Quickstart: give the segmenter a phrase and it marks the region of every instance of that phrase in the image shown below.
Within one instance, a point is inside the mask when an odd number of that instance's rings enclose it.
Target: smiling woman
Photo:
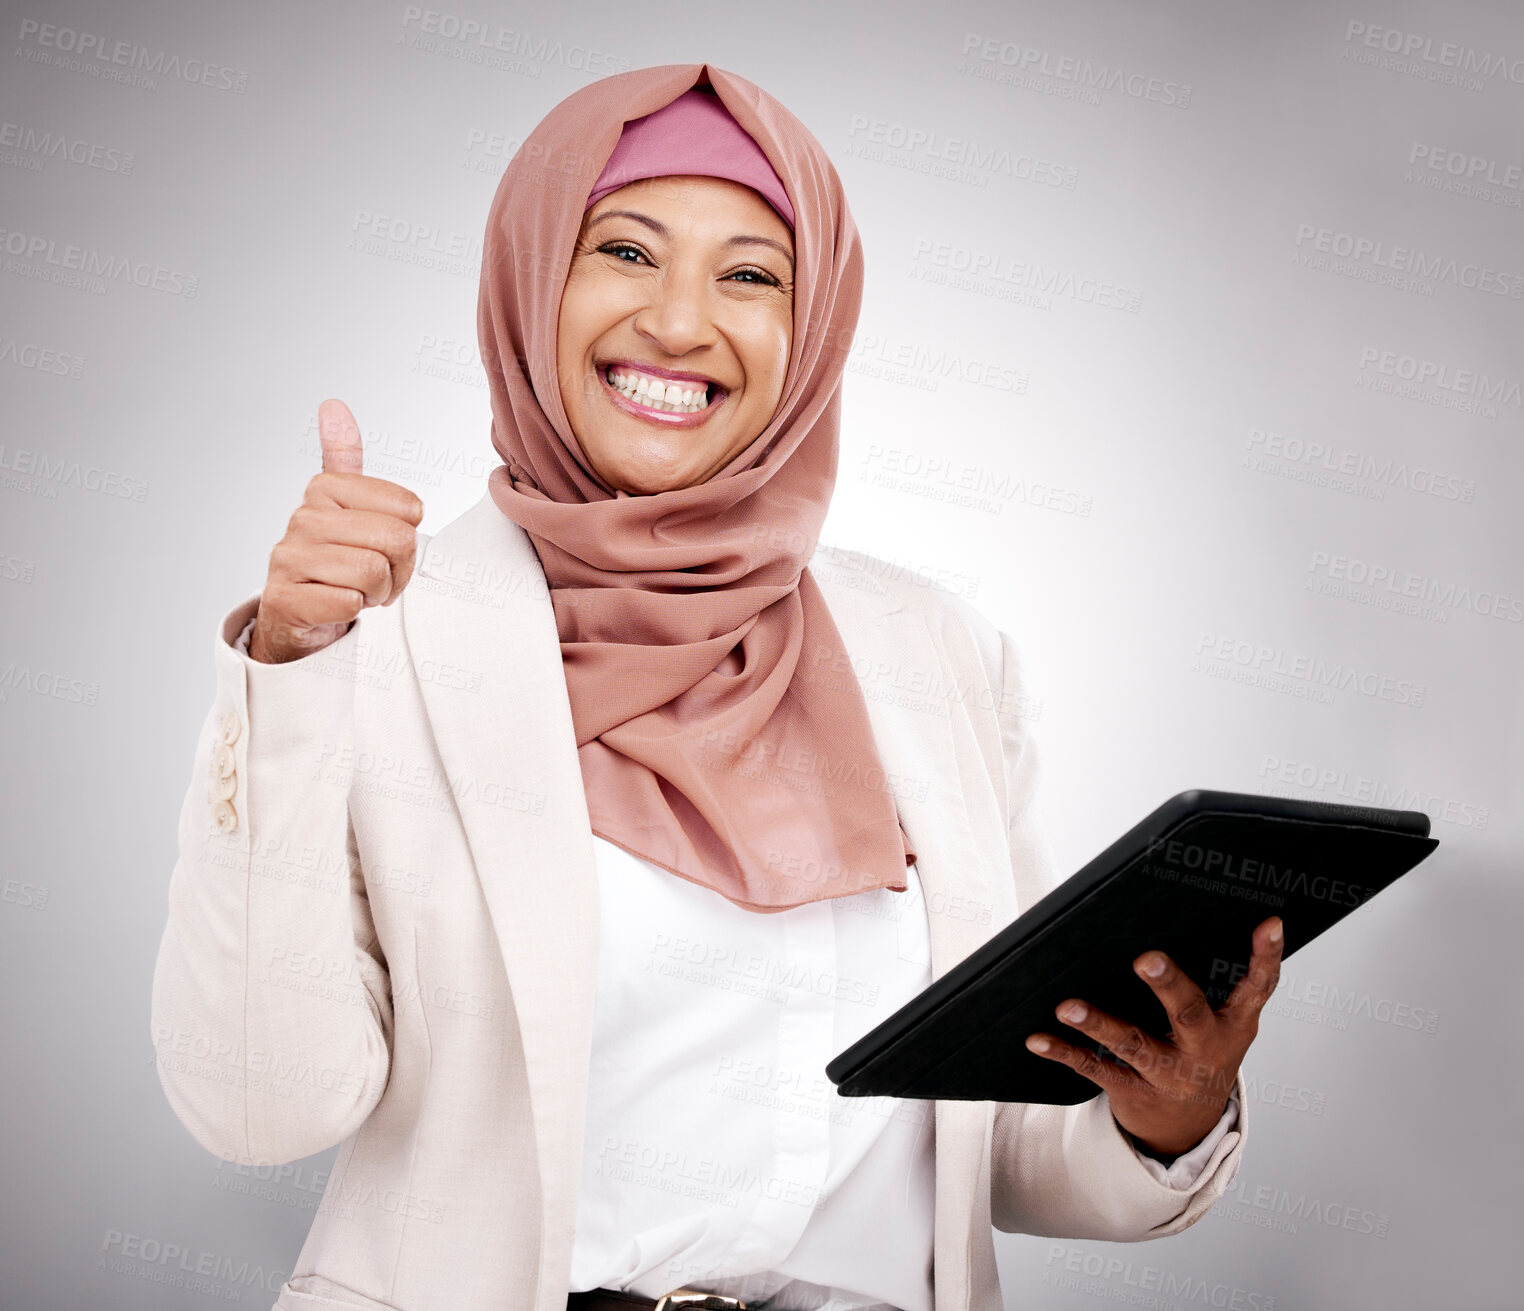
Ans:
[[[751,442],[778,409],[792,339],[794,254],[792,230],[756,191],[733,180],[673,175],[657,186],[637,181],[608,194],[586,212],[561,301],[558,340],[558,377],[566,417],[592,467],[611,487],[628,493],[650,494],[705,482]]]
[[[1133,962],[1174,1024],[1170,1041],[1143,1040],[1099,1011],[1063,1009],[1045,1053],[1094,1079],[1097,1096],[1078,1106],[840,1098],[825,1065],[1056,885],[1033,808],[1038,772],[1017,645],[952,593],[917,585],[852,552],[816,552],[837,474],[844,370],[863,294],[863,250],[835,168],[806,126],[758,86],[710,65],[665,65],[595,82],[551,109],[504,172],[488,217],[477,317],[500,464],[477,505],[430,537],[411,491],[363,472],[360,428],[337,400],[320,407],[323,466],[272,554],[265,588],[224,615],[215,638],[218,696],[204,726],[154,982],[153,1031],[166,1096],[195,1138],[225,1159],[260,1166],[343,1145],[279,1311],[622,1311],[682,1305],[791,1311],[1000,1311],[992,1229],[1124,1241],[1174,1234],[1200,1219],[1232,1180],[1246,1128],[1239,1064],[1279,962],[1274,923],[1259,926],[1251,969],[1221,1014],[1158,952]],[[1133,1062],[1106,1062],[1056,1036],[1068,1025]]]

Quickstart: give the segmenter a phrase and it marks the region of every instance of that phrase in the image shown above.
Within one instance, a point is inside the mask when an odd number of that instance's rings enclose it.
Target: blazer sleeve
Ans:
[[[389,1075],[393,1015],[386,962],[376,936],[349,814],[349,789],[326,780],[323,764],[352,750],[355,730],[354,658],[360,622],[322,651],[283,665],[261,665],[234,644],[258,609],[258,593],[224,615],[214,636],[216,696],[199,735],[191,783],[178,818],[178,857],[169,881],[167,923],[160,942],[152,985],[151,1026],[159,1076],[171,1108],[197,1142],[219,1156],[246,1164],[284,1163],[308,1156],[341,1142],[362,1123],[379,1100]]]
[[[1240,1162],[1247,1123],[1247,1099],[1241,1072],[1237,1081],[1238,1125],[1220,1138],[1189,1188],[1172,1188],[1147,1169],[1111,1113],[1105,1092],[1082,1104],[1069,1107],[995,1102],[991,1170],[991,1214],[996,1229],[1044,1236],[1134,1241],[1175,1234],[1198,1221],[1227,1188]],[[1006,779],[1007,818],[1019,907],[1028,908],[1060,882],[1043,834],[1037,795],[1040,769],[1036,743],[1030,727],[1029,702],[1016,644],[1001,632],[1001,690],[997,703]]]

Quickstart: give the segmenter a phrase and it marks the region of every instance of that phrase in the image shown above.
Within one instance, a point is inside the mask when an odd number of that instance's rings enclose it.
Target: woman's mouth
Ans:
[[[701,422],[726,399],[727,393],[716,384],[697,379],[671,379],[616,363],[600,370],[600,377],[617,406],[638,416],[669,425],[689,426]]]

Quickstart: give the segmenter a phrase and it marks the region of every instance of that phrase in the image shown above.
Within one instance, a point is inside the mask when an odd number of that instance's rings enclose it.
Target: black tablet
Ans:
[[[1248,968],[1253,927],[1272,914],[1283,918],[1287,958],[1423,860],[1437,846],[1424,813],[1194,789],[1168,800],[1079,871],[828,1064],[825,1071],[841,1095],[1071,1104],[1093,1099],[1101,1089],[1066,1066],[1028,1051],[1023,1042],[1032,1032],[1045,1031],[1095,1051],[1099,1045],[1055,1018],[1055,1006],[1076,996],[1161,1038],[1169,1028],[1163,1007],[1131,963],[1149,948],[1165,951],[1219,1007]]]

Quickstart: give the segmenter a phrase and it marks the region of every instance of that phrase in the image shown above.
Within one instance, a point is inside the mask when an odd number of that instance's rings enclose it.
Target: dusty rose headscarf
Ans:
[[[495,448],[505,462],[488,476],[496,506],[530,535],[550,587],[593,832],[752,911],[769,912],[880,887],[904,891],[910,851],[875,746],[864,700],[834,621],[808,568],[834,485],[838,454],[840,383],[864,284],[861,245],[836,172],[819,143],[795,116],[755,84],[708,65],[667,65],[601,79],[558,103],[528,137],[503,174],[487,221],[478,314],[481,355],[489,378]],[[644,496],[617,493],[590,469],[565,416],[555,370],[560,299],[586,201],[628,122],[649,115],[705,82],[765,154],[786,190],[795,221],[794,333],[780,404],[770,423],[727,465],[702,484]]]
[[[742,129],[711,88],[692,88],[654,113],[627,123],[584,205],[584,211],[615,190],[637,181],[676,175],[694,175],[724,178],[739,182],[760,193],[792,229],[796,226],[795,216],[780,178],[756,142]]]

